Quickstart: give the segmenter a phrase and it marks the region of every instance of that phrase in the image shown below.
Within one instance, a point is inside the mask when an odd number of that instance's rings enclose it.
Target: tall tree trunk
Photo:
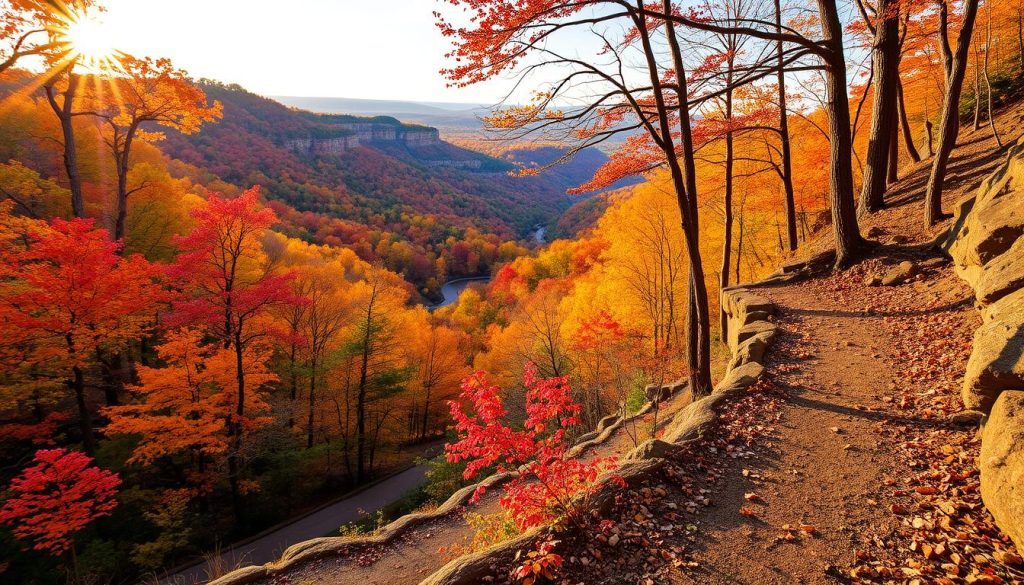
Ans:
[[[725,135],[726,147],[724,199],[724,217],[722,259],[720,274],[720,293],[729,286],[729,270],[731,257],[733,224],[733,204],[734,137],[731,128]],[[734,58],[731,53],[727,60],[725,107],[725,115],[727,122],[731,124],[733,108],[733,82]],[[727,339],[728,327],[728,316],[724,308],[720,306],[720,336],[723,342]]]
[[[315,412],[316,396],[316,359],[315,354],[311,360],[308,405],[307,428],[307,449],[313,448],[314,442]]]
[[[84,374],[81,368],[77,366],[73,366],[72,370],[73,376],[70,384],[74,393],[78,412],[78,419],[80,432],[82,436],[84,450],[89,456],[94,456],[96,452],[96,443],[92,426],[91,418],[85,398]]]
[[[898,153],[899,131],[898,125],[893,125],[891,129],[891,133],[887,166],[887,185],[891,185],[897,182],[899,178],[899,160]]]
[[[74,117],[74,102],[80,78],[73,72],[74,63],[67,66],[68,85],[62,94],[63,100],[61,104],[56,101],[56,91],[52,81],[43,86],[49,103],[60,122],[63,140],[63,160],[65,171],[68,177],[73,216],[77,218],[85,218],[85,207],[77,156],[77,148],[73,123]]]
[[[987,96],[987,110],[989,125],[996,143],[999,148],[1003,148],[1003,143],[994,122],[993,101],[993,93],[990,72],[990,53],[992,42],[992,13],[991,0],[986,1],[986,14],[987,18],[986,27],[986,35],[984,47],[985,52],[984,65],[984,79],[986,84]]]
[[[921,159],[920,155],[915,145],[906,108],[904,93],[902,82],[898,82],[897,87],[898,104],[901,128],[903,137],[903,141],[908,155],[914,163],[919,163]]]
[[[943,67],[945,87],[948,92],[950,82],[953,72],[953,54],[949,42],[948,19],[948,0],[939,0],[939,23],[938,40]]]
[[[72,370],[72,378],[67,382],[74,395],[78,412],[78,422],[85,452],[91,456],[95,456],[96,444],[92,427],[91,417],[85,397],[84,373],[78,365],[73,365]],[[69,332],[65,337],[68,354],[74,362],[77,354],[77,349],[74,338]]]
[[[360,484],[366,477],[366,409],[368,386],[368,380],[369,360],[371,351],[373,319],[373,306],[374,300],[371,296],[368,306],[366,317],[364,337],[362,341],[362,349],[360,369],[360,377],[357,391],[356,412],[357,436],[357,458],[356,483]]]
[[[789,252],[795,251],[798,247],[795,203],[792,168],[792,160],[787,106],[786,85],[784,65],[784,45],[780,40],[777,44],[777,83],[778,87],[779,127],[782,173],[787,230],[787,242]],[[782,19],[781,0],[774,0],[776,25],[776,31],[782,34]]]
[[[829,53],[824,62],[827,96],[826,109],[828,116],[830,135],[830,201],[836,250],[836,268],[841,269],[850,265],[863,250],[866,244],[859,231],[853,185],[851,125],[847,88],[846,67],[843,43],[843,30],[835,0],[818,0],[823,32],[822,43]]]
[[[289,386],[290,412],[287,425],[289,429],[294,429],[295,425],[295,412],[297,407],[298,389],[297,354],[297,343],[293,341],[290,346],[289,359]],[[298,335],[294,327],[291,332],[293,336]]]
[[[123,241],[126,235],[126,221],[128,210],[128,200],[129,194],[127,184],[130,162],[130,154],[137,128],[134,124],[125,132],[124,142],[120,153],[115,149],[117,178],[116,217],[114,231],[114,241]]]
[[[877,14],[889,14],[887,18],[876,18],[873,54],[875,80],[872,113],[872,123],[865,163],[865,170],[860,202],[860,212],[873,212],[883,207],[890,154],[890,145],[896,123],[896,114],[899,54],[899,18],[891,12],[899,6],[895,0],[879,0]]]
[[[687,317],[688,339],[687,357],[690,387],[694,396],[709,395],[711,390],[710,327],[709,304],[704,270],[698,239],[699,222],[697,200],[696,167],[686,79],[687,72],[673,24],[665,20],[666,35],[676,71],[678,99],[681,152],[685,173],[674,154],[674,149],[668,152],[670,169],[675,183],[685,188],[676,190],[689,264],[690,276],[689,303]],[[668,125],[667,116],[663,116],[663,133],[668,138],[667,143],[671,145],[671,131]],[[663,0],[664,14],[672,14],[672,0]],[[651,70],[653,85],[660,85],[656,64]],[[648,56],[652,60],[654,53],[647,41]],[[642,9],[642,0],[637,2]]]
[[[229,432],[233,437],[231,449],[228,456],[229,470],[229,481],[234,512],[237,523],[241,522],[243,517],[243,508],[241,502],[240,482],[242,438],[242,424],[245,413],[245,386],[244,353],[241,337],[241,323],[235,328],[233,341],[235,357],[237,391],[234,422],[229,425]]]
[[[735,271],[735,280],[740,283],[742,254],[743,251],[745,231],[743,208],[741,206],[739,218],[739,226],[736,250]]]
[[[942,204],[942,193],[948,161],[956,142],[959,129],[959,105],[961,92],[966,70],[967,59],[978,6],[978,0],[966,0],[963,24],[958,37],[956,52],[948,85],[945,94],[940,129],[939,146],[934,159],[926,191],[925,202],[925,223],[929,227],[943,219]]]
[[[1019,2],[1017,9],[1017,32],[1018,42],[1019,62],[1021,70],[1024,71],[1024,8]]]
[[[419,439],[423,440],[427,437],[429,418],[429,411],[431,403],[431,385],[427,384],[424,388],[424,401],[421,428],[419,435]]]
[[[972,126],[975,131],[981,128],[981,124],[980,118],[981,112],[981,103],[980,60],[979,50],[976,42],[974,45],[974,77],[973,81],[974,103],[973,119]]]

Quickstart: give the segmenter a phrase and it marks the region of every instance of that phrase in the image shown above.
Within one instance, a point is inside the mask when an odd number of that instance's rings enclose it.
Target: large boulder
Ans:
[[[990,304],[1011,293],[1024,287],[1024,238],[1018,238],[1016,242],[1007,250],[989,261],[981,270],[975,286],[977,300],[984,304]],[[1024,203],[1024,197],[1021,197],[1021,203]]]
[[[995,258],[1007,252],[1024,233],[1024,139],[1010,149],[1006,162],[982,183],[972,205],[965,205],[966,218],[955,223],[956,237],[949,250],[958,274],[973,286],[977,284],[982,275],[982,268]]]
[[[1004,391],[995,403],[984,427],[980,459],[981,493],[985,504],[1002,530],[1009,535],[1019,549],[1024,551],[1024,390]]]
[[[727,317],[726,328],[726,339],[731,350],[735,351],[742,342],[754,333],[749,332],[742,339],[739,332],[749,325],[754,325],[766,321],[775,311],[775,306],[770,300],[762,296],[755,294],[744,288],[730,288],[723,290],[720,300],[722,308]]]
[[[967,409],[987,412],[1003,390],[1024,388],[1024,289],[1018,291],[985,308],[983,325],[975,333],[972,352],[967,365],[962,393],[962,398]]]
[[[751,362],[763,362],[764,357],[770,342],[775,335],[775,330],[764,331],[749,338],[739,344],[728,364],[726,371],[729,372],[739,367]]]
[[[736,329],[732,329],[729,333],[729,347],[734,352],[738,351],[741,345],[750,338],[763,335],[770,338],[776,334],[778,327],[774,324],[767,321],[754,321],[754,322],[744,325]]]

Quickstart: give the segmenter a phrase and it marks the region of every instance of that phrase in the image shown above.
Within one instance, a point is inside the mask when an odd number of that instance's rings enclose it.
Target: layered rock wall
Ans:
[[[985,414],[979,465],[983,500],[1002,530],[1010,536],[1019,548],[1024,548],[1024,143],[1023,139],[1010,149],[1004,164],[982,183],[975,197],[958,204],[954,225],[946,245],[958,275],[972,286],[984,324],[975,332],[962,390],[963,402],[968,409],[980,411]]]
[[[407,146],[416,147],[432,146],[441,144],[439,131],[435,128],[386,124],[366,122],[367,123],[341,123],[334,126],[351,133],[345,136],[330,138],[293,138],[285,141],[285,147],[294,152],[309,155],[339,155],[361,145],[377,142],[398,142]],[[471,165],[467,168],[480,168],[480,161],[469,161],[476,163],[475,167]],[[457,164],[465,161],[450,161]]]

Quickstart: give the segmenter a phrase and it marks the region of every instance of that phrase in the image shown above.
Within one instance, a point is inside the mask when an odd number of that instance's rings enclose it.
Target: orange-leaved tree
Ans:
[[[165,366],[160,368],[140,366],[138,373],[141,383],[127,389],[140,399],[139,403],[107,408],[104,412],[111,418],[105,432],[137,435],[139,439],[128,462],[149,465],[163,457],[185,455],[188,463],[196,473],[193,482],[208,490],[207,472],[214,458],[226,453],[229,447],[228,424],[234,413],[236,384],[233,352],[214,345],[203,345],[201,332],[190,327],[168,333],[167,341],[155,349]],[[256,388],[277,378],[265,368],[270,349],[263,347],[251,347],[246,350],[243,360],[247,381]],[[268,412],[270,407],[259,392],[249,392],[246,398],[250,424],[260,424],[269,420],[253,417],[252,413]]]
[[[205,123],[221,118],[222,105],[218,102],[209,103],[203,90],[190,82],[185,72],[174,67],[169,59],[136,58],[124,54],[119,60],[117,74],[104,83],[97,83],[86,98],[84,108],[108,125],[108,133],[105,139],[114,159],[117,179],[116,206],[113,237],[119,241],[125,236],[129,196],[146,185],[128,186],[128,179],[133,144],[137,140],[151,142],[163,139],[163,133],[148,129],[148,125],[156,125],[186,134],[194,134]]]

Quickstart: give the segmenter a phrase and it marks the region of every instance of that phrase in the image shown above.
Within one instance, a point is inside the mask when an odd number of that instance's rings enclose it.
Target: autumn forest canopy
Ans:
[[[0,481],[0,583],[134,583],[197,559],[430,456],[428,479],[376,520],[442,502],[456,490],[493,471],[527,470],[506,489],[502,517],[485,521],[466,553],[543,524],[587,525],[574,503],[614,458],[573,459],[567,447],[610,415],[633,414],[652,398],[648,389],[683,380],[694,397],[707,396],[726,368],[730,332],[719,291],[766,276],[801,251],[825,252],[835,271],[855,266],[877,245],[859,224],[892,203],[886,191],[912,168],[927,168],[926,196],[914,219],[930,229],[948,216],[948,164],[959,130],[970,129],[1003,146],[1019,138],[998,132],[994,114],[1019,95],[1024,67],[1024,0],[962,0],[438,1],[431,27],[450,47],[439,75],[453,91],[512,82],[514,89],[465,130],[423,125],[392,116],[316,113],[287,106],[226,80],[196,79],[165,55],[132,55],[108,43],[102,0],[0,0]],[[329,76],[331,60],[360,56],[311,54],[283,45],[311,75]],[[444,284],[469,278],[476,281],[452,298]],[[374,529],[372,520],[338,529],[347,534]],[[636,431],[636,442],[656,435],[650,425]]]

